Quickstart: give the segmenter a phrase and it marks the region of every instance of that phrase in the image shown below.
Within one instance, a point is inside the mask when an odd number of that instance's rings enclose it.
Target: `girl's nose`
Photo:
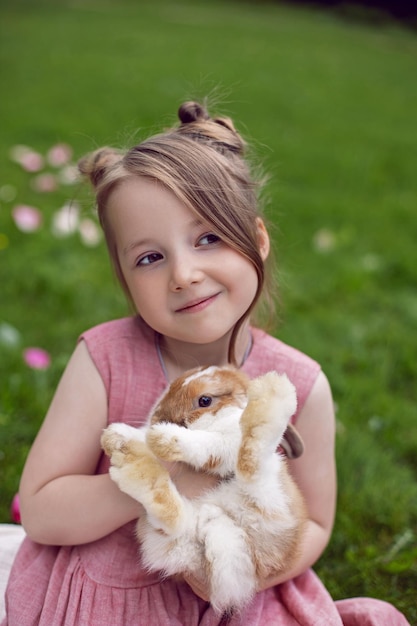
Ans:
[[[202,271],[197,266],[190,256],[184,256],[183,258],[173,261],[172,264],[170,280],[170,289],[173,291],[178,291],[188,287],[192,284],[200,282],[202,277]]]

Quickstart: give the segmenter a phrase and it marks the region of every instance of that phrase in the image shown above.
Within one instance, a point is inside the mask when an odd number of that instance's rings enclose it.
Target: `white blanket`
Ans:
[[[5,609],[4,596],[11,567],[15,556],[25,536],[25,533],[22,526],[14,524],[0,524],[0,621],[5,617]]]

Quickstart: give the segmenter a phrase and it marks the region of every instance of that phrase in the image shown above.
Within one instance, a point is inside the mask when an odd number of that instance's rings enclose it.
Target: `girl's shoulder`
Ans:
[[[151,339],[151,333],[149,328],[137,317],[128,317],[117,319],[102,323],[91,328],[83,332],[79,339],[87,342],[87,344],[92,343],[102,343],[132,339],[147,341]]]
[[[82,333],[79,339],[85,342],[88,352],[102,379],[105,387],[108,399],[108,422],[123,421],[133,426],[137,426],[144,423],[154,403],[164,390],[166,383],[157,352],[155,342],[155,332],[151,329],[138,317],[130,317],[107,322],[94,327]]]
[[[103,323],[84,332],[79,336],[79,341],[84,341],[92,359],[103,378],[107,387],[116,372],[124,372],[127,377],[133,372],[139,377],[150,376],[158,378],[161,374],[160,367],[155,346],[155,332],[151,329],[138,317],[128,317]]]

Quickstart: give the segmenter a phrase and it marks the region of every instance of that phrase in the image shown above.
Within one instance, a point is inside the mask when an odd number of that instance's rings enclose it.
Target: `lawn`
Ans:
[[[319,360],[331,382],[337,407],[339,487],[338,511],[332,542],[316,568],[335,598],[366,594],[391,600],[417,625],[417,430],[416,426],[417,340],[416,166],[417,146],[417,35],[394,24],[373,25],[340,19],[333,15],[270,2],[170,1],[41,0],[34,5],[28,0],[0,1],[0,116],[2,128],[0,143],[0,521],[10,522],[9,508],[26,455],[79,333],[96,323],[127,314],[128,309],[113,278],[102,240],[97,241],[91,194],[77,182],[69,184],[67,165],[51,163],[50,149],[60,143],[72,147],[70,163],[100,144],[126,145],[173,122],[178,105],[185,99],[210,95],[217,111],[231,115],[271,177],[265,195],[265,211],[272,228],[278,262],[281,300],[273,333]],[[40,171],[29,172],[19,164],[22,144],[47,158]],[[49,366],[38,370],[26,351],[30,346],[44,349],[51,360]],[[71,201],[70,222],[62,220],[62,206]],[[37,208],[33,213],[15,210],[20,204]]]

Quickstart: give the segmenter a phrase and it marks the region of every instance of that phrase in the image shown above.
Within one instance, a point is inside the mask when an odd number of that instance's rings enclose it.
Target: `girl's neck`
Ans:
[[[201,366],[206,366],[213,365],[222,366],[228,364],[228,354],[231,331],[227,336],[223,337],[216,342],[208,344],[186,343],[161,335],[157,335],[157,344],[162,366],[165,374],[169,382],[183,374],[186,370]],[[251,349],[252,341],[248,322],[241,327],[236,341],[235,350],[236,358],[239,366],[243,364],[247,357]]]

